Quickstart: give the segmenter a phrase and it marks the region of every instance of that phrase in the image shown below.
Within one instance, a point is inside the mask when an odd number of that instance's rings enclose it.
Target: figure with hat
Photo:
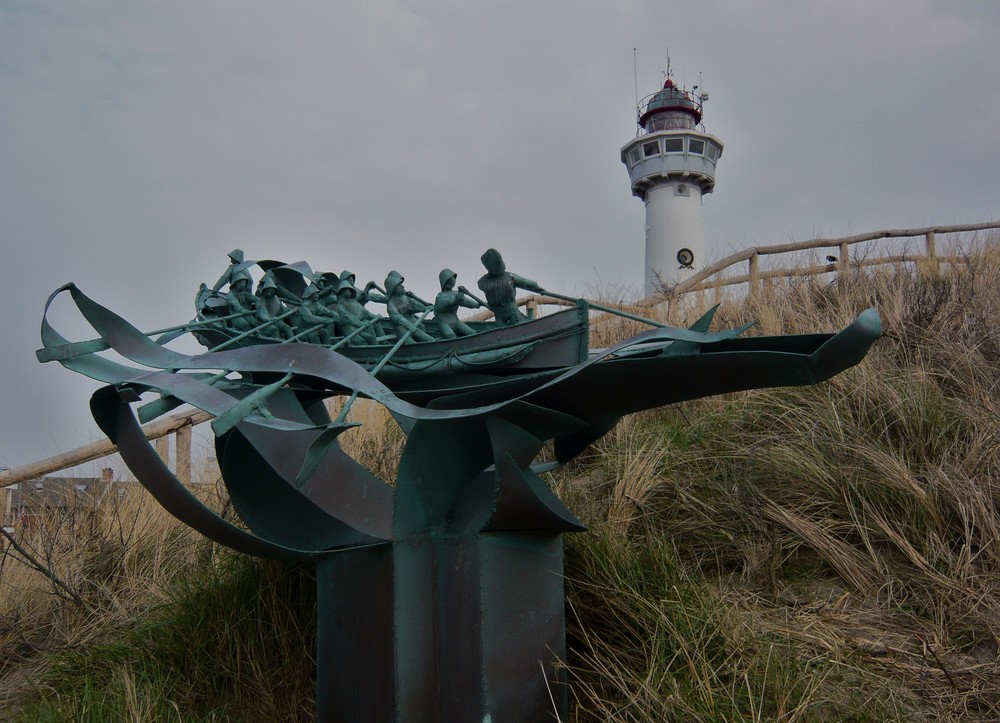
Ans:
[[[266,275],[259,286],[260,297],[256,307],[258,324],[265,325],[262,330],[265,334],[269,334],[282,339],[289,339],[296,333],[283,319],[288,311],[277,295],[278,289],[277,285],[272,277]]]
[[[413,316],[429,310],[430,306],[413,295],[408,293],[403,285],[404,278],[399,272],[392,270],[387,276],[385,282],[385,290],[388,300],[386,304],[389,318],[398,338],[408,335],[407,344],[416,341],[432,341],[435,339],[419,328]]]
[[[238,276],[230,285],[229,290],[225,297],[228,308],[230,314],[244,314],[230,320],[231,327],[240,332],[249,331],[254,325],[251,320],[257,310],[257,299],[250,291],[250,276]]]
[[[237,248],[230,252],[228,256],[231,262],[229,266],[212,288],[212,292],[216,294],[223,288],[221,287],[228,285],[230,289],[238,278],[245,278],[248,283],[248,288],[252,283],[252,278],[247,268],[255,262],[244,262],[244,251]]]
[[[338,298],[337,303],[340,329],[343,335],[346,336],[357,330],[362,329],[348,344],[353,346],[361,342],[369,344],[375,344],[377,340],[375,331],[369,321],[379,318],[367,310],[357,301],[357,290],[349,280],[341,278],[338,288]]]
[[[463,285],[456,288],[457,274],[449,269],[445,268],[439,274],[439,279],[441,290],[436,296],[434,304],[434,318],[443,337],[447,339],[453,339],[459,336],[466,336],[476,333],[473,329],[459,319],[457,314],[458,308],[463,307],[472,309],[479,308],[483,305],[480,300],[467,291]]]
[[[369,281],[363,289],[358,289],[356,283],[356,273],[345,268],[341,273],[339,278],[342,280],[347,279],[354,286],[357,300],[360,305],[365,306],[369,301],[373,301],[377,303],[387,303],[387,299],[379,293],[372,293],[372,289],[378,288],[377,284],[373,281]]]
[[[544,292],[536,282],[507,271],[501,255],[497,250],[490,248],[480,258],[487,271],[478,281],[479,288],[484,292],[487,307],[494,313],[498,326],[510,326],[524,321],[528,318],[518,310],[515,291],[519,288],[538,293]]]
[[[330,345],[334,324],[339,321],[339,315],[327,307],[322,301],[322,291],[318,285],[311,284],[304,290],[301,304],[298,309],[297,320],[297,328],[300,332],[310,329],[314,329],[302,339],[307,342]]]

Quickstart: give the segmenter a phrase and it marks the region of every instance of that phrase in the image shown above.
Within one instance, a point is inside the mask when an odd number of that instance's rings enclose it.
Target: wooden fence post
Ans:
[[[846,241],[842,241],[839,246],[839,253],[837,266],[838,270],[838,276],[847,273],[849,261],[849,245]]]
[[[179,480],[184,484],[189,484],[192,480],[192,428],[189,426],[179,429],[175,434],[175,473]]]
[[[748,280],[748,297],[753,298],[759,284],[761,283],[759,278],[758,263],[759,256],[755,251],[749,259]]]
[[[154,449],[163,461],[169,466],[169,436],[158,437],[154,442]]]
[[[538,301],[536,296],[530,296],[526,302],[525,306],[526,314],[530,320],[538,317]]]
[[[936,255],[935,231],[928,231],[925,236],[925,248],[926,262],[922,265],[924,268],[924,273],[934,275],[938,274],[940,270],[940,265]]]

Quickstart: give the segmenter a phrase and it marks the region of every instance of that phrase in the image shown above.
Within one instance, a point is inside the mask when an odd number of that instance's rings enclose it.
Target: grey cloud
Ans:
[[[353,268],[360,276],[381,280],[391,266],[401,269],[413,290],[431,292],[438,269],[450,265],[469,283],[479,274],[478,256],[487,245],[501,248],[513,268],[565,292],[601,284],[640,286],[644,211],[630,193],[618,149],[635,134],[632,47],[638,47],[639,95],[656,90],[668,45],[678,81],[710,90],[705,123],[726,144],[715,193],[705,199],[706,232],[724,253],[745,245],[895,226],[987,220],[996,216],[1000,96],[995,81],[1000,5],[931,2],[714,2],[532,3],[482,7],[465,2],[303,3],[212,2],[189,6],[92,2],[83,7],[4,3],[0,9],[0,230],[3,267],[16,270],[1,291],[4,383],[0,397],[0,464],[22,464],[97,437],[85,407],[94,384],[33,361],[40,310],[47,292],[70,279],[141,326],[152,329],[190,317],[194,288],[217,277],[231,248],[241,245],[251,257],[304,259],[321,269]]]

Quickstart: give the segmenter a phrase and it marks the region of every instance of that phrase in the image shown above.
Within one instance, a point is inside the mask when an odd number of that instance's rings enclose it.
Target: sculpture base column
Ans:
[[[396,597],[395,608],[396,642],[397,720],[402,723],[431,721],[513,723],[551,720],[566,713],[565,674],[559,663],[565,656],[565,632],[561,534],[515,533],[409,538],[395,543]]]
[[[328,723],[339,721],[393,721],[395,707],[392,618],[393,614],[392,545],[385,543],[381,545],[332,553],[320,559],[316,566],[317,582],[317,721]]]

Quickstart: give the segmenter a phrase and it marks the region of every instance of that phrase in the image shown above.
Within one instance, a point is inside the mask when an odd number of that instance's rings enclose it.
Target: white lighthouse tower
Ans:
[[[645,294],[649,295],[661,288],[674,286],[700,269],[707,261],[702,216],[702,197],[714,189],[716,165],[724,147],[719,139],[700,130],[705,93],[690,92],[675,85],[668,70],[664,88],[640,101],[637,109],[638,127],[636,138],[621,148],[621,157],[628,170],[633,195],[644,201],[646,207]]]

